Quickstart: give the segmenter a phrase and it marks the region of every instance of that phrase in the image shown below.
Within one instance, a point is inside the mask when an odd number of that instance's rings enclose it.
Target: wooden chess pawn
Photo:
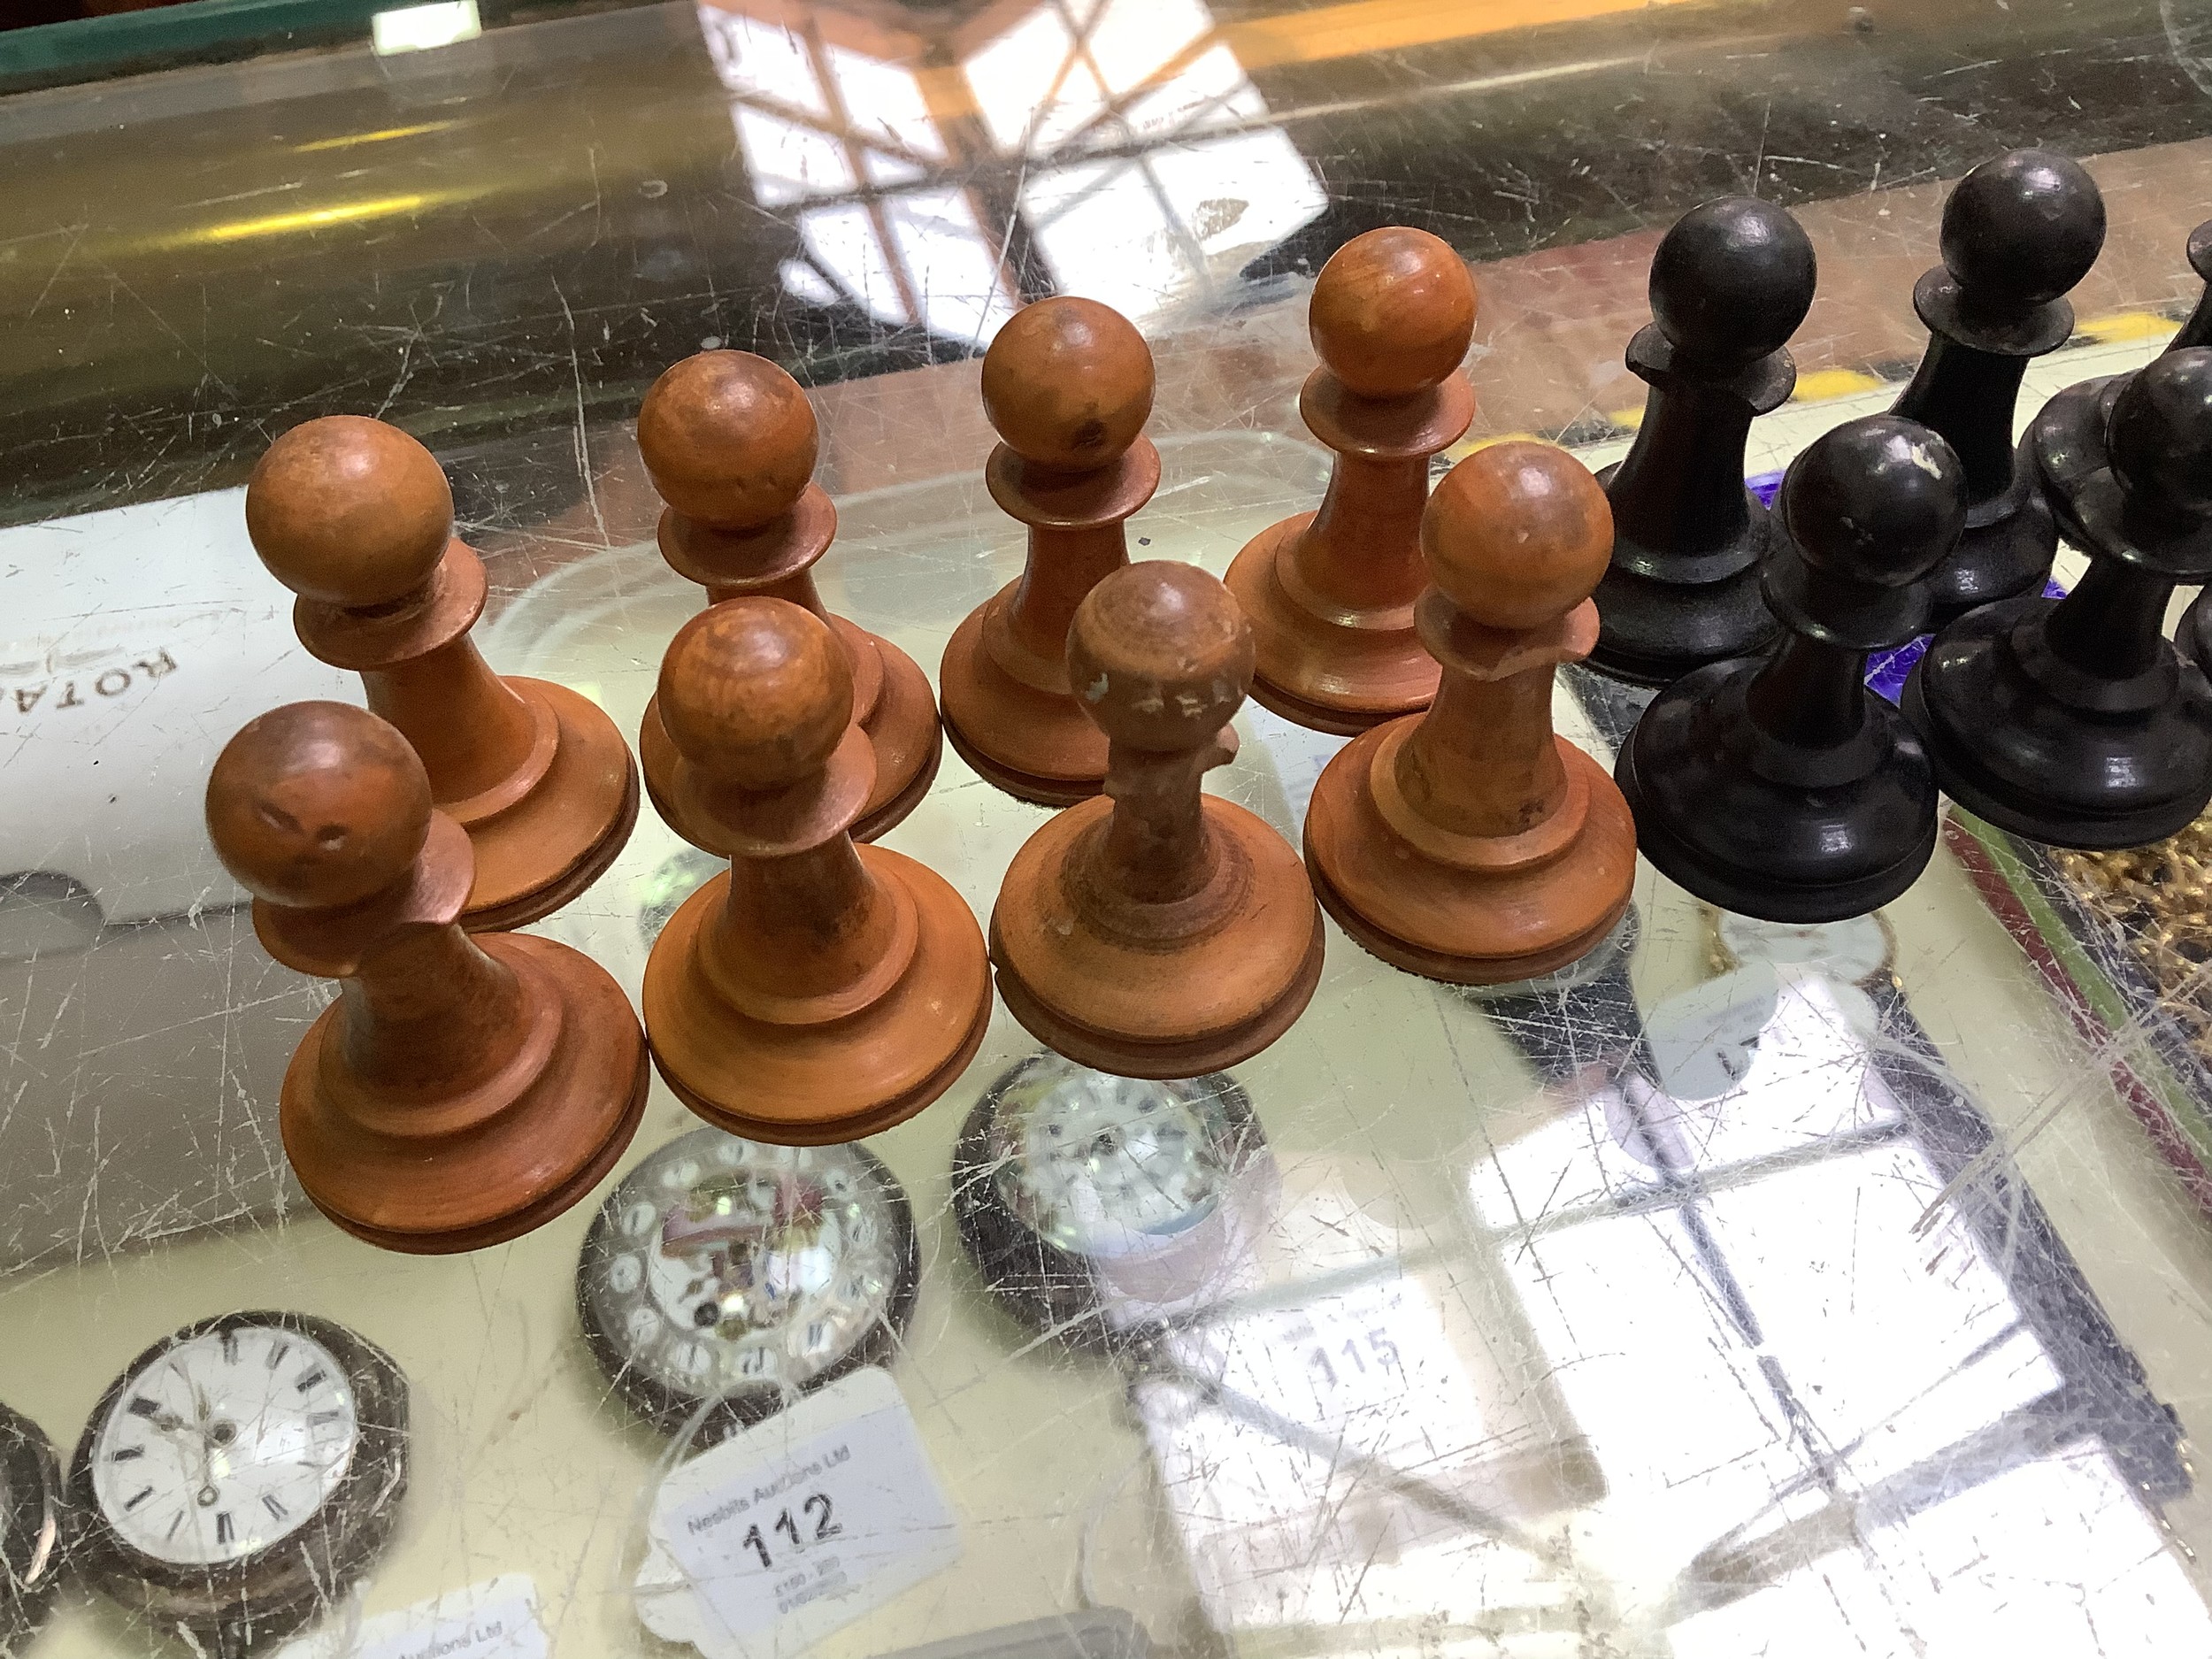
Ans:
[[[2107,219],[2102,198],[2090,175],[2069,157],[2032,149],[2016,150],[1974,168],[1957,184],[1944,205],[1940,234],[1941,264],[1924,273],[1914,288],[1915,309],[1931,333],[1927,352],[1893,412],[1929,426],[1947,440],[1966,468],[1970,517],[1958,545],[1930,580],[1938,627],[1979,605],[2042,592],[2055,553],[2058,532],[2037,485],[2038,471],[2013,434],[2016,398],[2028,363],[2062,346],[2073,330],[2073,309],[2063,296],[2087,274],[2102,246]]]
[[[643,1015],[656,1064],[671,1087],[696,1114],[729,1133],[783,1144],[851,1141],[907,1119],[949,1088],[979,1048],[991,1010],[987,956],[972,913],[951,886],[918,862],[878,847],[856,847],[850,833],[873,789],[874,748],[850,718],[853,675],[843,642],[807,610],[782,600],[748,596],[716,604],[679,631],[662,664],[657,701],[670,743],[653,783],[700,846],[732,862],[677,910],[653,947],[643,981]]]
[[[425,768],[399,730],[349,704],[316,702],[282,706],[245,726],[218,757],[206,793],[208,831],[224,866],[255,895],[255,931],[272,956],[300,972],[342,980],[341,995],[303,1036],[282,1083],[279,1121],[287,1154],[306,1194],[337,1226],[382,1248],[412,1253],[460,1252],[516,1237],[560,1213],[590,1191],[630,1142],[648,1095],[647,1050],[627,998],[605,971],[572,949],[534,935],[465,933],[460,925],[473,878],[471,837],[434,803]]]
[[[1077,610],[1068,635],[1066,671],[1110,746],[1103,795],[1056,815],[1026,841],[1009,866],[990,924],[1000,997],[1032,1034],[1077,1063],[1120,1075],[1173,1080],[1224,1069],[1260,1052],[1291,1026],[1312,996],[1324,963],[1324,929],[1297,854],[1260,818],[1200,789],[1202,772],[1233,757],[1237,740],[1227,726],[1244,697],[1254,664],[1250,630],[1224,585],[1194,566],[1165,561],[1135,564],[1101,580]]]
[[[1661,687],[1698,667],[1758,649],[1773,636],[1775,624],[1759,597],[1758,565],[1770,541],[1770,514],[1744,485],[1745,452],[1751,420],[1782,405],[1795,384],[1796,370],[1786,343],[1803,320],[1816,295],[1816,263],[1809,239],[1787,211],[1740,196],[1708,202],[1686,212],[1663,238],[1651,265],[1648,291],[1654,321],[1634,334],[1625,352],[1628,368],[1651,388],[1635,439],[1624,460],[1599,474],[1613,512],[1614,541],[1609,567],[1595,595],[1601,626],[1589,665],[1613,679]]]
[[[1304,382],[1301,415],[1316,437],[1337,454],[1319,510],[1285,519],[1260,534],[1240,552],[1225,580],[1253,626],[1257,657],[1251,695],[1264,706],[1302,726],[1347,735],[1428,705],[1439,675],[1414,626],[1414,605],[1426,580],[1419,548],[1420,520],[1428,495],[1429,458],[1463,434],[1474,412],[1473,391],[1457,372],[1471,339],[1478,300],[1465,265],[1440,239],[1417,229],[1387,227],[1353,239],[1324,265],[1311,299],[1309,331],[1322,364]]]
[[[1937,793],[1926,753],[1898,712],[1863,684],[1869,652],[1904,644],[1924,629],[1933,604],[1926,578],[1955,543],[1967,515],[1963,464],[1939,435],[1892,414],[1850,421],[1816,439],[1790,467],[1781,489],[1778,534],[1763,569],[1763,589],[1785,634],[1765,657],[1712,664],[1667,687],[1648,707],[1617,757],[1616,776],[1632,808],[1643,855],[1663,874],[1708,902],[1755,918],[1790,924],[1828,923],[1862,915],[1901,895],[1924,871],[1937,841]]]
[[[1389,964],[1435,979],[1476,986],[1527,979],[1573,963],[1605,940],[1627,908],[1635,869],[1635,840],[1627,809],[1601,766],[1551,729],[1555,669],[1588,654],[1600,626],[1591,595],[1607,569],[1612,527],[1603,490],[1578,461],[1550,445],[1507,442],[1463,459],[1440,482],[1423,518],[1422,541],[1431,580],[1416,613],[1423,639],[1442,672],[1430,710],[1367,732],[1333,757],[1316,785],[1305,827],[1306,858],[1319,900],[1355,941]]]
[[[987,461],[986,481],[997,505],[1029,528],[1023,576],[969,616],[955,632],[941,659],[940,682],[947,733],[957,753],[987,781],[1022,799],[1061,806],[1096,795],[1106,774],[1108,743],[1067,680],[1066,641],[1076,611],[1098,581],[1128,565],[1123,523],[1149,499],[1160,481],[1160,458],[1141,431],[1152,407],[1155,367],[1142,336],[1118,312],[1090,300],[1060,296],[1021,310],[1001,331],[986,354],[980,383],[984,407],[1002,441]]]
[[[1998,826],[2037,841],[2089,849],[2131,848],[2166,837],[2191,823],[2212,798],[2212,684],[2162,636],[2162,618],[2174,587],[2212,580],[2212,348],[2166,353],[2132,374],[2071,386],[2044,405],[2028,435],[2043,488],[2067,541],[2091,556],[2087,573],[2063,600],[2026,595],[1974,611],[1940,632],[1906,683],[1901,705],[1926,742],[1939,784],[1960,806]]]
[[[824,608],[811,571],[835,537],[838,515],[826,493],[811,480],[818,455],[818,423],[806,393],[786,371],[754,354],[720,349],[697,354],[672,366],[657,379],[641,407],[637,433],[642,459],[666,506],[658,526],[659,549],[676,573],[705,586],[710,604],[752,594],[797,603],[833,628],[847,653],[853,682],[854,718],[870,739],[876,779],[852,835],[867,841],[892,829],[919,804],[937,773],[942,750],[936,708],[926,676],[905,651]],[[672,759],[657,708],[648,706],[638,740],[649,791]],[[688,837],[672,803],[656,795],[653,803],[666,822]]]
[[[321,661],[361,672],[370,709],[404,733],[426,769],[434,806],[465,829],[474,849],[474,882],[460,920],[471,931],[507,931],[542,918],[585,891],[618,856],[634,825],[639,805],[637,775],[627,748],[608,715],[581,694],[549,681],[493,674],[469,633],[486,603],[488,582],[480,558],[452,534],[452,496],[441,467],[424,446],[398,428],[365,417],[334,416],[310,421],[280,435],[253,470],[244,505],[249,534],[265,566],[298,596],[293,620],[303,644]]]

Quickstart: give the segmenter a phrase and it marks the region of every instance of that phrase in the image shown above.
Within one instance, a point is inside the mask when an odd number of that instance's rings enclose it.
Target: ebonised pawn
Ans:
[[[1424,515],[1422,543],[1432,583],[1417,608],[1421,636],[1442,672],[1431,708],[1364,733],[1333,757],[1315,787],[1304,830],[1307,861],[1317,897],[1353,939],[1386,962],[1432,979],[1477,986],[1527,980],[1575,963],[1606,939],[1628,907],[1635,869],[1635,837],[1625,804],[1600,764],[1551,729],[1555,670],[1587,654],[1599,626],[1591,594],[1607,568],[1611,528],[1603,491],[1576,459],[1551,445],[1512,442],[1487,447],[1458,464],[1438,486]]]
[[[1925,629],[1932,605],[1925,579],[1955,544],[1966,518],[1963,463],[1933,431],[1890,414],[1854,419],[1816,440],[1790,467],[1781,488],[1778,534],[1763,569],[1763,588],[1785,634],[1765,657],[1714,664],[1678,681],[1652,702],[1617,757],[1615,775],[1635,815],[1640,848],[1655,868],[1695,895],[1724,909],[1774,922],[1837,922],[1880,907],[1909,888],[1932,856],[1937,833],[1937,785],[1926,753],[1905,719],[1863,683],[1868,654],[1906,642]]]
[[[1201,790],[1202,772],[1233,757],[1237,738],[1226,726],[1245,696],[1254,662],[1250,630],[1226,588],[1197,567],[1158,560],[1131,565],[1101,580],[1077,610],[1068,634],[1066,672],[1110,743],[1104,794],[1055,816],[1028,839],[1010,864],[991,920],[991,946],[1001,997],[1025,1029],[1071,1060],[1118,1075],[1176,1080],[1227,1068],[1263,1050],[1294,1023],[1317,986],[1324,958],[1324,926],[1297,854],[1256,814]]]
[[[657,379],[641,407],[637,432],[641,457],[666,506],[658,526],[662,556],[677,573],[706,587],[709,603],[752,594],[798,603],[833,628],[847,652],[854,682],[854,718],[868,736],[876,764],[875,782],[852,834],[871,841],[900,823],[923,800],[941,764],[941,742],[935,703],[926,675],[905,651],[825,608],[812,572],[837,533],[837,510],[812,476],[818,454],[818,423],[806,393],[785,370],[751,353],[717,349],[674,364]],[[668,746],[656,708],[649,706],[640,727],[639,748],[649,789]],[[655,807],[680,834],[689,832],[672,818],[673,804],[655,795]]]
[[[2186,243],[2186,258],[2199,280],[2207,285],[2191,314],[2166,348],[2168,351],[2212,346],[2212,220],[2206,221],[2193,231]]]
[[[239,731],[216,760],[206,794],[208,831],[225,868],[254,895],[255,931],[272,956],[303,973],[342,979],[342,994],[303,1037],[280,1089],[280,1125],[287,1155],[307,1195],[338,1226],[381,1248],[413,1253],[461,1252],[520,1235],[587,1194],[628,1144],[645,1103],[649,1077],[644,1042],[626,995],[589,957],[547,938],[496,933],[471,938],[458,926],[472,881],[472,841],[454,819],[433,808],[431,783],[403,734],[374,715],[343,703],[303,702],[264,714]]]
[[[399,428],[365,417],[336,416],[309,421],[280,435],[255,467],[244,501],[248,533],[265,566],[299,596],[293,615],[301,642],[321,661],[361,672],[370,709],[403,732],[426,766],[435,806],[465,830],[474,849],[474,882],[460,920],[471,931],[508,930],[543,918],[588,888],[623,849],[640,807],[636,769],[620,733],[604,711],[581,694],[549,681],[493,674],[470,637],[488,593],[482,560],[452,534],[452,497],[444,474],[427,449]]]
[[[696,845],[730,859],[730,867],[687,899],[655,942],[643,979],[642,1007],[654,1060],[669,1086],[698,1116],[732,1133],[783,1144],[851,1141],[904,1121],[956,1082],[981,1042],[992,1006],[985,941],[966,903],[949,883],[913,859],[850,838],[873,785],[874,749],[852,718],[852,676],[846,645],[808,610],[782,600],[748,596],[714,605],[679,630],[663,662],[657,700],[670,746],[646,764]]]
[[[1320,508],[1274,524],[1241,549],[1225,579],[1254,628],[1257,657],[1251,695],[1267,708],[1309,728],[1348,735],[1428,705],[1439,674],[1415,627],[1415,603],[1426,582],[1418,539],[1432,457],[1463,434],[1474,412],[1473,391],[1459,372],[1475,326],[1476,292],[1464,262],[1440,239],[1414,228],[1384,227],[1353,239],[1325,264],[1311,298],[1309,331],[1322,364],[1304,382],[1300,409],[1307,427],[1337,456]]]
[[[2181,830],[2212,800],[2212,685],[2162,636],[2162,616],[2174,587],[2212,580],[2212,348],[2167,353],[2132,374],[2069,387],[2039,411],[2028,437],[2043,487],[2065,539],[2091,556],[2087,573],[2066,598],[2021,597],[1971,613],[1941,632],[1906,683],[1902,705],[1926,741],[1940,787],[1962,808],[2000,827],[2037,841],[2085,849],[2135,848]]]
[[[2036,467],[2014,442],[2014,403],[2028,363],[2062,346],[2072,332],[2075,313],[2063,296],[2087,274],[2103,245],[2106,211],[2094,180],[2072,159],[2050,151],[2020,149],[1982,165],[1963,177],[1945,203],[1940,232],[1941,265],[1925,273],[1914,288],[1915,310],[1932,332],[1927,352],[1893,412],[1934,428],[1951,446],[1966,469],[1970,516],[1957,548],[1929,579],[1938,627],[1977,606],[2042,591],[2055,549],[2058,533],[2037,485]]]
[[[1769,542],[1769,514],[1744,486],[1745,449],[1751,421],[1787,400],[1797,373],[1785,343],[1803,320],[1816,295],[1816,263],[1810,242],[1788,211],[1751,197],[1710,201],[1683,215],[1661,242],[1651,267],[1648,293],[1655,320],[1634,334],[1626,350],[1627,366],[1651,386],[1642,421],[1626,458],[1601,474],[1615,524],[1611,565],[1595,595],[1601,626],[1588,664],[1609,677],[1662,686],[1701,665],[1755,651],[1773,637],[1774,622],[1759,598],[1757,565]]]
[[[1002,440],[987,459],[985,480],[996,504],[1029,529],[1023,575],[967,617],[951,636],[941,663],[940,685],[947,734],[956,750],[986,781],[1024,800],[1062,806],[1096,795],[1106,776],[1108,741],[1067,681],[1067,633],[1079,605],[1101,580],[1128,565],[1124,522],[1150,498],[1160,480],[1159,455],[1141,432],[1154,402],[1154,364],[1142,335],[1118,313],[1092,300],[1059,296],[1029,304],[1005,325],[986,353],[980,382],[984,408]]]

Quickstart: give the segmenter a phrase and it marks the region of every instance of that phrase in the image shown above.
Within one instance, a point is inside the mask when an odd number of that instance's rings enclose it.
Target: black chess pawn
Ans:
[[[1757,567],[1769,542],[1769,513],[1744,486],[1746,441],[1753,418],[1781,405],[1794,387],[1796,368],[1784,344],[1802,321],[1814,298],[1817,270],[1811,243],[1788,211],[1739,196],[1702,204],[1679,219],[1659,244],[1648,279],[1654,321],[1634,334],[1625,352],[1628,367],[1650,386],[1642,423],[1624,460],[1601,473],[1616,525],[1611,566],[1595,593],[1601,626],[1588,665],[1615,679],[1662,686],[1701,665],[1756,650],[1772,638],[1776,625],[1759,597]]]
[[[2028,363],[2062,346],[2072,333],[2075,313],[2064,296],[2088,273],[2103,243],[2107,215],[2098,187],[2079,164],[2055,152],[2029,149],[2012,151],[1973,169],[1956,186],[1945,204],[1939,235],[1942,264],[1924,273],[1914,288],[1915,309],[1931,331],[1930,346],[1893,411],[1937,430],[1966,465],[1970,517],[1958,547],[1930,579],[1939,627],[1977,606],[2041,591],[2056,548],[2056,527],[2037,486],[2037,468],[2014,441],[2014,405]]]
[[[2192,313],[2166,348],[2169,352],[2212,345],[2212,220],[2208,220],[2193,230],[2186,243],[2186,257],[2196,276],[2207,285]]]
[[[1963,463],[1932,430],[1889,414],[1849,421],[1814,442],[1792,465],[1782,486],[1778,528],[1762,574],[1764,595],[1785,633],[1766,656],[1713,664],[1686,676],[1655,697],[1619,752],[1615,774],[1635,817],[1640,848],[1656,868],[1701,899],[1766,921],[1810,923],[1847,919],[1885,904],[1909,887],[1931,857],[1937,833],[1937,784],[1921,742],[1897,711],[1863,685],[1868,653],[1903,643],[1925,629],[1932,603],[1924,579],[1955,543],[1967,514]]]
[[[2163,613],[2175,586],[2212,580],[2212,349],[2194,348],[2164,355],[2135,373],[2071,386],[2044,406],[2028,436],[2043,490],[2068,541],[2091,555],[2087,573],[2065,599],[2025,596],[1977,611],[1943,630],[1906,683],[1901,705],[1924,739],[1941,787],[1962,808],[2002,828],[2040,841],[2088,849],[2132,848],[2178,832],[2212,800],[2212,684],[2162,636]]]

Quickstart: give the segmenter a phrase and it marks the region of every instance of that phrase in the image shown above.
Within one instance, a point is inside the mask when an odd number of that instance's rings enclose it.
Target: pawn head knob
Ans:
[[[1782,487],[1780,505],[1788,533],[1807,565],[1831,576],[1880,588],[1901,588],[1924,579],[1955,545],[1966,524],[1967,492],[1963,465],[1947,442],[1928,427],[1895,415],[1876,414],[1847,422],[1816,439],[1790,466]]]
[[[428,834],[433,803],[427,776],[415,752],[399,730],[362,708],[330,702],[303,702],[278,708],[250,721],[224,747],[212,769],[204,802],[209,833],[225,869],[256,897],[283,907],[315,909],[349,905],[394,887],[411,871]]]
[[[1976,166],[1955,187],[1943,209],[1939,242],[1942,262],[1970,301],[2008,310],[2040,305],[2069,291],[2088,273],[2101,248],[2106,230],[2106,211],[2101,193],[2088,173],[2070,157],[2047,150],[2022,148]]]
[[[1042,467],[1070,471],[1097,469],[1118,458],[1135,442],[1152,410],[1155,369],[1148,348],[1134,326],[1114,310],[1091,300],[1064,296],[1038,301],[1019,311],[1002,328],[987,352],[981,373],[981,396],[987,414],[1004,443],[1025,459]]]
[[[1782,348],[1804,319],[1815,297],[1817,273],[1815,251],[1803,229],[1786,210],[1751,197],[1728,196],[1704,203],[1681,216],[1662,239],[1650,268],[1648,292],[1653,315],[1663,334],[1686,357],[1705,362],[1748,363]]]
[[[398,600],[423,587],[439,564],[452,535],[453,503],[449,484],[436,460],[419,442],[396,427],[370,418],[339,414],[309,421],[279,436],[257,463],[249,482],[244,511],[249,534],[262,562],[287,588],[311,600],[342,607],[371,607]]]
[[[1197,567],[1171,561],[1146,561],[1118,570],[1096,585],[1078,609],[1070,628],[1066,657],[1071,687],[1111,741],[1156,752],[1190,751],[1209,741],[1227,724],[1245,699],[1255,668],[1256,647],[1248,621],[1224,583]]]
[[[817,418],[802,387],[780,366],[751,353],[718,349],[699,353],[673,365],[658,378],[640,407],[637,433],[641,454],[657,492],[680,515],[731,531],[758,528],[789,511],[810,481],[818,457]]]
[[[1582,464],[1555,446],[1534,442],[1506,442],[1483,448],[1457,464],[1435,488],[1422,519],[1421,542],[1431,579],[1457,608],[1480,625],[1521,631],[1542,626],[1576,608],[1590,596],[1608,568],[1615,537],[1609,505],[1602,488]]]
[[[2108,424],[2108,451],[2112,470],[2133,499],[2146,498],[2154,511],[2187,518],[2212,518],[2212,347],[2168,352],[2133,374],[2112,407]]]
[[[1465,263],[1440,238],[1415,228],[1390,227],[1369,232],[1346,243],[1324,265],[1316,284],[1310,308],[1310,333],[1316,352],[1339,380],[1353,393],[1368,397],[1402,397],[1439,384],[1457,370],[1471,343],[1477,311],[1476,290]]]
[[[786,787],[823,770],[850,725],[853,695],[850,668],[842,646],[829,627],[803,607],[778,599],[748,595],[711,606],[680,628],[665,654],[658,680],[658,708],[666,733],[680,751],[708,777],[757,792]]]

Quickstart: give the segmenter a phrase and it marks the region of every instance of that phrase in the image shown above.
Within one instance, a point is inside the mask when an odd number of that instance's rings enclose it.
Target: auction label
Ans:
[[[759,1650],[787,1652],[815,1640],[956,1561],[961,1550],[956,1523],[926,1457],[910,1412],[887,1371],[866,1366],[682,1465],[663,1484],[650,1529],[707,1612],[693,1639],[710,1654],[748,1655],[757,1637],[775,1633]]]
[[[277,1652],[278,1659],[548,1659],[549,1644],[538,1617],[535,1583],[526,1574],[507,1574],[394,1611],[365,1619],[353,1631],[340,1618],[315,1635],[290,1642]]]

